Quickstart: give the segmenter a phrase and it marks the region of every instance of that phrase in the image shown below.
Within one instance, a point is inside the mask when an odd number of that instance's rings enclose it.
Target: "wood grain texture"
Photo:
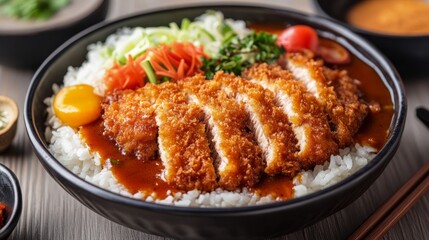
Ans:
[[[43,168],[34,154],[24,128],[22,113],[26,91],[34,72],[8,68],[0,65],[0,95],[6,95],[16,100],[21,111],[18,126],[18,133],[10,149],[0,154],[0,162],[12,169],[16,174],[20,181],[23,194],[23,211],[18,225],[10,239],[147,239],[164,239],[127,228],[112,222],[98,215],[85,207],[63,190],[48,174]],[[379,179],[360,198],[343,210],[303,230],[276,239],[344,239],[366,219],[372,212],[392,195],[425,161],[429,161],[429,130],[415,118],[415,108],[419,106],[429,107],[429,77],[418,79],[404,79],[408,96],[409,110],[406,126],[398,152]],[[386,235],[384,239],[429,239],[429,195],[427,195],[416,205]],[[169,1],[137,0],[112,0],[109,18],[113,19],[131,13],[167,6],[203,2],[196,0]],[[310,13],[314,12],[310,0],[276,0],[269,3],[274,6],[287,7]],[[242,2],[259,3],[260,0],[237,1],[227,0],[219,0],[215,2]]]

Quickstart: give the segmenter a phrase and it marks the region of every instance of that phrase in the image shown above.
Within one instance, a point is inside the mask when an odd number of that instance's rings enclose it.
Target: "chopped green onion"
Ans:
[[[203,28],[200,29],[202,33],[208,37],[211,41],[215,41],[216,39],[214,36],[205,29]]]
[[[184,30],[188,30],[191,23],[191,22],[188,18],[184,18],[181,23],[181,29]]]
[[[149,80],[149,82],[153,84],[157,84],[157,80],[156,75],[151,65],[149,60],[146,60],[142,62],[141,65],[145,71]]]
[[[120,161],[121,160],[114,159],[110,159],[110,163],[113,165],[119,165]]]
[[[234,32],[230,32],[226,34],[225,33],[224,41],[223,39],[222,44],[226,44],[230,42],[233,38],[237,36]]]
[[[223,36],[223,39],[222,44],[226,44],[230,42],[233,38],[237,36],[237,35],[229,24],[225,23],[223,23],[221,28],[220,31]]]
[[[165,76],[161,78],[161,82],[163,83],[164,82],[169,82],[171,79],[168,77]]]
[[[107,47],[103,47],[100,51],[100,56],[104,58],[108,58],[112,56],[113,52],[113,49],[109,47],[105,46]]]

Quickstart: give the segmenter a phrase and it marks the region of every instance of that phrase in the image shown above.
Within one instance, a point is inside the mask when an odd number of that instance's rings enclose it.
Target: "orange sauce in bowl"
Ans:
[[[162,175],[164,168],[160,160],[142,161],[138,160],[135,156],[128,155],[124,155],[116,145],[114,141],[103,135],[104,127],[101,118],[99,120],[84,126],[79,131],[80,135],[81,135],[90,149],[95,152],[99,153],[104,165],[108,164],[115,178],[132,194],[134,194],[140,191],[151,194],[154,193],[156,197],[162,199],[166,197],[168,191],[174,192],[178,191],[173,187],[168,185],[164,180]],[[110,158],[110,162],[106,161]]]
[[[429,3],[424,0],[365,0],[353,6],[347,15],[347,22],[355,26],[366,30],[383,33],[401,35],[416,35],[429,34]]]

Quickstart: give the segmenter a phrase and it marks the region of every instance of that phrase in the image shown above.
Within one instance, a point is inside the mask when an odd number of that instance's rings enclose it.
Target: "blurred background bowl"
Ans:
[[[19,113],[18,107],[15,101],[8,97],[0,95],[0,126],[0,141],[0,153],[8,148],[12,142],[16,134],[17,129],[17,125]]]
[[[6,205],[5,213],[6,212],[3,222],[3,224],[0,228],[0,239],[7,239],[12,232],[15,228],[17,224],[21,214],[22,206],[22,198],[20,186],[17,178],[12,171],[2,164],[0,164],[0,202]]]
[[[321,15],[337,20],[354,32],[362,36],[371,42],[385,54],[393,63],[400,73],[404,76],[417,76],[424,75],[429,73],[429,69],[427,65],[429,58],[429,34],[423,35],[398,35],[386,34],[365,30],[351,25],[346,22],[346,15],[354,5],[363,1],[361,0],[344,0],[340,1],[336,0],[313,0],[316,11]],[[388,0],[385,4],[389,4]]]
[[[104,20],[107,14],[109,4],[109,0],[71,0],[70,4],[46,21],[31,20],[33,21],[16,20],[5,16],[0,16],[0,64],[12,67],[33,69],[37,68],[50,53],[72,36],[94,24]]]

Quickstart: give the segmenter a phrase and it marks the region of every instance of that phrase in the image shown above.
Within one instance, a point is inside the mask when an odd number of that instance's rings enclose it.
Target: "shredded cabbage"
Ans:
[[[119,40],[112,46],[107,46],[101,50],[100,55],[105,58],[107,63],[117,60],[121,64],[125,64],[128,54],[134,58],[144,53],[150,47],[156,46],[162,43],[169,44],[175,41],[190,42],[197,46],[202,46],[206,54],[210,57],[215,57],[221,47],[221,45],[236,36],[242,38],[248,35],[251,31],[245,27],[245,21],[239,21],[228,19],[224,19],[222,12],[208,11],[206,13],[196,18],[194,22],[187,19],[183,19],[180,28],[176,23],[172,23],[167,27],[150,27],[144,28],[138,27],[131,30],[131,33]]]

